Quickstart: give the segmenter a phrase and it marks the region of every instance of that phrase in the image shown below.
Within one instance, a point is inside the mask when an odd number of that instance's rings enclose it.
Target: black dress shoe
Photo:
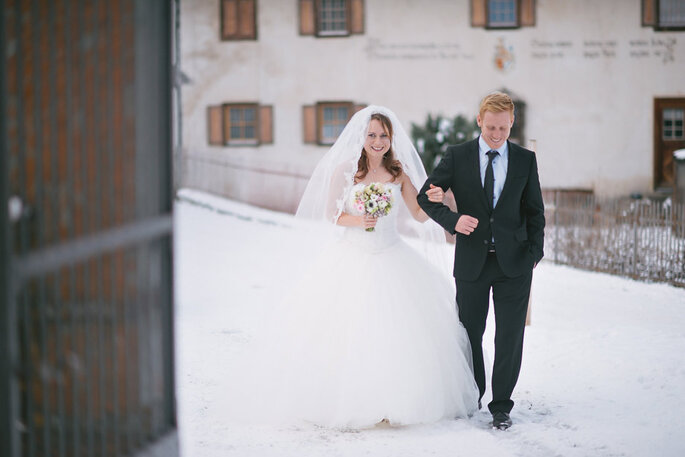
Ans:
[[[496,412],[492,414],[493,418],[492,427],[501,430],[506,430],[512,426],[512,421],[510,417],[509,413],[503,412]]]

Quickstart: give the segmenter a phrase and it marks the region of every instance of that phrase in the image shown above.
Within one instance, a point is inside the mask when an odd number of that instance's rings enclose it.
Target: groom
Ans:
[[[482,398],[486,385],[482,345],[489,305],[489,294],[492,289],[495,314],[495,356],[492,377],[492,401],[488,406],[493,418],[493,427],[504,430],[511,426],[510,412],[514,406],[511,396],[520,372],[525,322],[533,269],[543,256],[544,211],[535,153],[507,140],[514,121],[514,104],[509,96],[499,91],[486,96],[481,102],[477,122],[481,130],[479,138],[448,148],[442,160],[428,178],[417,197],[418,202],[425,212],[448,232],[456,235],[454,269],[459,317],[467,331],[473,352],[474,376]],[[429,201],[425,192],[435,186],[452,190],[457,206],[456,214],[443,204]]]

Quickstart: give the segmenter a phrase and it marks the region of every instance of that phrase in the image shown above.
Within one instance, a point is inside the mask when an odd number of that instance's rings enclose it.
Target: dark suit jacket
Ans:
[[[490,212],[480,176],[478,138],[456,146],[450,146],[441,161],[428,178],[417,198],[419,204],[427,214],[449,232],[456,235],[455,257],[453,275],[458,279],[470,281],[478,277],[484,265],[488,249],[487,228],[491,227],[495,241],[497,258],[503,272],[509,277],[516,277],[532,269],[543,256],[543,245],[545,218],[535,153],[508,141],[509,158],[505,183],[495,208]],[[458,212],[454,213],[444,204],[430,202],[425,193],[431,183],[445,190],[451,189],[455,198]],[[461,214],[477,218],[479,222],[475,231],[468,236],[455,232],[455,226]]]

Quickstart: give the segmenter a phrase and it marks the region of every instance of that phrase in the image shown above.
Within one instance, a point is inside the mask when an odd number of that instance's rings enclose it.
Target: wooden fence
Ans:
[[[545,190],[543,194],[546,209],[545,258],[561,264],[620,275],[642,280],[664,282],[685,288],[685,204],[673,204],[669,200],[662,202],[645,199],[633,199],[625,198],[601,201],[589,192],[575,191]]]

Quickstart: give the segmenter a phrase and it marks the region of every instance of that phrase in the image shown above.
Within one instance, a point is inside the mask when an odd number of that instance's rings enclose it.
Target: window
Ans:
[[[642,22],[643,26],[652,26],[656,30],[685,30],[685,3],[681,0],[642,0]]]
[[[221,0],[221,9],[220,13],[221,21],[221,40],[256,40],[257,36],[256,29],[256,0]]]
[[[514,125],[512,126],[509,139],[518,144],[524,146],[526,145],[525,140],[526,107],[526,103],[522,100],[518,99],[512,97],[515,107],[515,118]]]
[[[490,27],[515,27],[518,25],[517,20],[517,2],[514,0],[491,0],[487,2],[488,25]]]
[[[255,145],[273,142],[272,127],[272,107],[255,104],[224,104],[222,105],[208,107],[208,143],[212,145],[227,145],[232,146]]]
[[[684,130],[685,110],[685,97],[654,98],[654,126],[653,130],[654,146],[654,153],[653,172],[654,180],[653,184],[655,189],[666,188],[672,189],[676,181],[674,161],[674,151],[685,148],[685,134]]]
[[[516,28],[535,25],[535,0],[471,0],[471,25],[474,27],[482,27],[491,29],[512,28]]]
[[[321,35],[344,35],[348,34],[347,20],[348,22],[346,4],[345,0],[321,0],[317,16],[319,33]]]
[[[321,104],[317,107],[319,112],[317,118],[319,119],[320,141],[323,143],[333,143],[343,129],[351,115],[352,108],[347,104]]]
[[[224,105],[224,121],[225,123],[224,130],[229,132],[229,142],[244,142],[248,143],[257,141],[257,106]]]
[[[663,134],[663,140],[684,140],[683,131],[683,123],[685,110],[681,109],[663,109],[663,126],[662,130]]]
[[[328,145],[333,144],[346,125],[351,116],[366,105],[356,105],[351,102],[320,102],[312,106],[304,106],[303,111],[304,137],[304,143],[316,143],[324,145]]]
[[[360,34],[364,32],[364,5],[363,0],[299,0],[300,35],[313,35],[323,37],[347,36],[351,34]]]

